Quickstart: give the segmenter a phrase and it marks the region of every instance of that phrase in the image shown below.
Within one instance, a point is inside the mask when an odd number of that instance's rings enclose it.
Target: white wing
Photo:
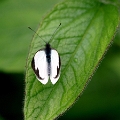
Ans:
[[[44,50],[39,50],[35,55],[32,62],[32,67],[35,73],[37,78],[42,84],[46,84],[48,81],[48,75],[47,66],[46,55]]]
[[[53,49],[51,49],[51,72],[50,77],[52,84],[55,84],[58,80],[60,76],[60,66],[61,62],[60,64],[60,58],[57,51]]]

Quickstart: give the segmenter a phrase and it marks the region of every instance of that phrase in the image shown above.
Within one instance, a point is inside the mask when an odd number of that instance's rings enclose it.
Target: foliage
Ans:
[[[62,63],[61,76],[58,82],[53,86],[50,82],[46,85],[42,85],[36,78],[31,68],[31,62],[32,58],[36,51],[44,47],[45,43],[40,39],[38,35],[34,35],[31,45],[27,62],[26,77],[26,91],[25,104],[24,111],[26,120],[34,120],[32,119],[40,120],[38,119],[45,120],[51,120],[57,117],[69,108],[83,91],[86,85],[91,77],[98,66],[104,54],[110,45],[112,39],[116,31],[116,29],[119,23],[119,16],[118,12],[117,7],[111,4],[106,4],[106,3],[94,0],[93,1],[89,0],[67,0],[54,7],[54,9],[46,16],[38,29],[37,33],[43,38],[47,41],[51,40],[50,41],[51,46],[56,49],[57,49],[60,54]],[[62,25],[55,35],[54,39],[50,40],[51,35],[52,36],[53,32],[57,27],[61,23]]]

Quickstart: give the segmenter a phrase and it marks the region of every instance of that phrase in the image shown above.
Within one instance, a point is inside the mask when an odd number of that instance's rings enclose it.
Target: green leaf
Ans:
[[[75,101],[82,92],[83,91],[91,76],[97,67],[100,61],[111,42],[119,22],[119,17],[117,7],[111,4],[107,4],[96,0],[67,0],[57,5],[46,17],[45,17],[37,32],[47,43],[49,41],[53,33],[57,27],[60,23],[62,24],[52,40],[50,42],[51,46],[59,52],[61,59],[61,75],[59,81],[54,85],[51,84],[50,80],[46,85],[42,85],[36,78],[31,67],[31,61],[36,51],[45,47],[45,42],[39,38],[36,34],[33,38],[30,49],[27,61],[26,78],[26,90],[25,103],[24,110],[25,120],[53,120],[68,109]]]

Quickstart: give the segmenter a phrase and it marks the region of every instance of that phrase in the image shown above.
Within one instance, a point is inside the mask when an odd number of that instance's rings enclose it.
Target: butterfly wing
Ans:
[[[35,56],[34,56],[31,64],[32,68],[34,71],[37,78],[42,84],[46,84],[48,81],[49,76],[48,75],[47,64],[45,51],[43,50],[38,50],[40,51],[36,52]]]
[[[58,80],[60,76],[60,69],[61,63],[59,55],[57,51],[53,49],[51,49],[51,70],[50,77],[52,84],[55,84]]]

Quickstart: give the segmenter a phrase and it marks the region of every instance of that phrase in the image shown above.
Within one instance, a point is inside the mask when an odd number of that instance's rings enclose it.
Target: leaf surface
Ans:
[[[96,68],[97,68],[100,61],[111,42],[115,33],[117,27],[119,23],[119,17],[117,7],[111,4],[106,4],[102,2],[95,0],[67,0],[55,6],[53,10],[45,17],[39,28],[37,32],[46,42],[50,42],[51,46],[59,52],[61,59],[61,75],[59,81],[54,85],[51,84],[50,80],[46,85],[42,85],[36,78],[31,67],[31,61],[36,51],[45,47],[45,42],[42,40],[35,34],[32,41],[29,53],[27,62],[26,77],[26,91],[24,111],[25,116],[25,120],[53,120],[68,109],[75,101],[82,92]],[[53,39],[51,41],[50,39],[55,30],[60,23],[62,24],[58,31],[56,33]]]

